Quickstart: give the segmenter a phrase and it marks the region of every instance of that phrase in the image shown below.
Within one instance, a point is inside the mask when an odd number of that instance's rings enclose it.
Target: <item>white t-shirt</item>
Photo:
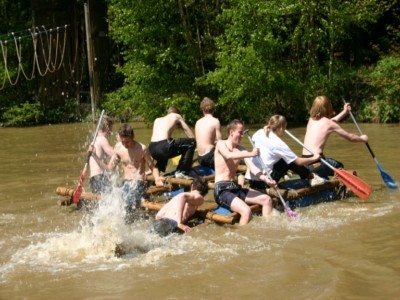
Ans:
[[[260,156],[265,166],[268,170],[270,174],[272,170],[275,163],[276,163],[282,158],[288,165],[297,159],[296,154],[292,151],[286,143],[279,138],[276,134],[271,131],[268,138],[263,128],[255,133],[252,138],[254,143],[255,147],[260,149]],[[262,165],[259,157],[253,157],[252,162],[262,170]],[[251,179],[256,179],[256,177],[251,173]]]

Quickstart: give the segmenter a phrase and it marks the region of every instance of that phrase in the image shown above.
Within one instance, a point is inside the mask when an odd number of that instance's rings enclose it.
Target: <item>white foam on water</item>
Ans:
[[[164,238],[149,232],[150,225],[153,221],[153,217],[140,219],[131,224],[125,223],[125,205],[122,200],[120,189],[114,189],[110,195],[104,196],[95,208],[88,212],[84,213],[76,229],[70,232],[61,232],[57,230],[53,232],[38,233],[23,239],[33,241],[28,245],[16,250],[11,256],[10,260],[0,267],[1,276],[3,280],[16,271],[29,269],[33,272],[48,272],[52,273],[73,271],[77,269],[84,272],[89,272],[101,270],[119,270],[128,268],[159,264],[164,260],[173,257],[192,253],[194,249],[204,252],[204,260],[211,258],[217,254],[216,259],[224,259],[228,257],[237,255],[237,249],[230,244],[219,244],[201,237],[193,237],[189,235],[174,234]],[[117,244],[123,251],[123,255],[119,258],[115,254]],[[210,246],[214,251],[209,252]]]
[[[391,200],[392,194],[384,192],[379,196],[385,200],[375,199],[365,202],[355,199],[320,204],[295,210],[297,217],[291,221],[285,214],[275,210],[270,218],[254,217],[248,226],[220,226],[212,224],[187,235],[174,234],[164,238],[148,232],[154,217],[140,219],[131,224],[125,224],[125,209],[120,189],[114,189],[110,195],[104,196],[95,209],[83,215],[76,229],[69,232],[56,231],[48,233],[36,233],[22,239],[33,241],[29,245],[16,250],[9,260],[0,267],[0,280],[5,280],[9,274],[27,269],[33,272],[66,272],[78,269],[82,272],[93,272],[101,270],[121,270],[131,268],[139,268],[153,265],[162,266],[180,256],[189,256],[196,252],[196,260],[186,258],[194,264],[204,263],[208,265],[232,260],[244,253],[274,252],[292,240],[306,237],[316,233],[371,218],[379,217],[389,213],[395,207],[399,207],[395,199]],[[2,214],[0,218],[0,222],[11,222],[15,216]],[[122,248],[124,255],[120,257],[115,256],[116,244]]]
[[[0,225],[4,225],[10,223],[14,221],[16,217],[14,214],[7,214],[3,213],[1,214],[0,215]]]

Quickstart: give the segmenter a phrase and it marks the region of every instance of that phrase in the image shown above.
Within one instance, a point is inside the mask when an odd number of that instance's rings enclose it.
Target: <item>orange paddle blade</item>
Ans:
[[[370,186],[361,179],[348,171],[341,169],[336,169],[335,167],[334,171],[339,177],[344,184],[355,194],[362,199],[367,200],[370,195],[372,191],[372,190],[371,186]]]
[[[83,188],[83,184],[86,174],[87,167],[87,163],[86,163],[82,171],[78,184],[77,188],[74,193],[73,196],[73,203],[76,204],[77,204],[79,200],[82,193]]]
[[[77,204],[79,200],[82,193],[82,185],[78,185],[77,189],[74,191],[73,196],[73,203],[76,204]]]

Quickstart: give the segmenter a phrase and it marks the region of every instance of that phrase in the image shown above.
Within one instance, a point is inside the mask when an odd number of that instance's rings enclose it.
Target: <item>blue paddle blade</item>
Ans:
[[[387,187],[391,189],[398,189],[398,185],[397,184],[394,180],[389,174],[385,172],[379,162],[376,161],[378,169],[380,170],[381,176]]]

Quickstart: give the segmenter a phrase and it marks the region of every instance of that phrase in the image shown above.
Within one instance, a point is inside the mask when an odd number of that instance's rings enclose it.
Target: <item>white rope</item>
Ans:
[[[35,76],[35,69],[38,73],[42,77],[50,73],[60,70],[64,63],[67,35],[67,29],[69,25],[64,25],[63,35],[64,34],[63,40],[61,43],[60,34],[60,27],[56,27],[56,36],[53,41],[53,35],[54,29],[47,29],[42,25],[43,31],[33,32],[29,28],[30,35],[24,36],[31,38],[32,42],[34,55],[32,65],[32,72],[29,76],[25,70],[23,65],[22,50],[22,37],[17,37],[13,31],[11,34],[13,38],[12,39],[15,49],[18,64],[16,72],[16,77],[13,81],[10,74],[10,68],[8,64],[8,50],[7,46],[8,42],[7,40],[4,41],[0,40],[0,48],[1,48],[4,65],[4,75],[3,82],[1,85],[0,90],[4,89],[7,81],[13,86],[17,84],[22,73],[26,80],[32,80]],[[38,34],[40,39],[41,53],[39,53],[38,44]],[[42,33],[46,35],[45,40],[42,36]],[[44,63],[40,63],[42,59]],[[44,68],[40,67],[44,64]]]
[[[62,54],[61,55],[59,64],[56,70],[59,70],[63,64],[64,60],[66,45],[67,27],[69,26],[65,25],[64,28],[64,35],[62,51],[60,48]],[[57,41],[56,45],[58,45],[58,33],[59,27],[57,27]],[[62,46],[60,45],[59,45],[60,47]],[[56,63],[56,60],[55,61]]]
[[[52,49],[52,44],[51,40],[52,34],[51,35],[52,30],[50,28],[50,40],[49,37],[48,37],[46,28],[43,25],[42,27],[46,36],[46,44],[43,43],[43,36],[41,35],[39,35],[43,57],[44,62],[46,66],[46,72],[48,72],[53,73],[55,69],[53,68],[51,68],[52,62],[51,63]],[[45,45],[47,45],[48,53],[48,57],[46,60]],[[39,29],[38,26],[37,29]]]
[[[3,55],[4,64],[4,68],[5,76],[7,76],[8,79],[10,84],[13,86],[17,84],[21,71],[20,73],[20,69],[18,66],[17,75],[17,76],[14,82],[12,81],[11,76],[8,69],[7,58],[7,46],[6,48],[1,40],[0,43]],[[7,42],[8,41],[5,41],[5,45]]]
[[[17,55],[18,61],[21,71],[25,78],[28,81],[33,79],[35,70],[35,65],[33,60],[32,66],[33,64],[32,71],[32,72],[30,76],[28,76],[25,72],[22,62],[22,52],[21,37],[18,38],[19,42],[18,44],[17,39],[14,35],[14,41]]]

